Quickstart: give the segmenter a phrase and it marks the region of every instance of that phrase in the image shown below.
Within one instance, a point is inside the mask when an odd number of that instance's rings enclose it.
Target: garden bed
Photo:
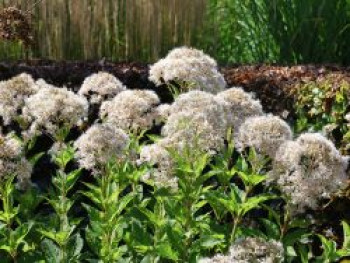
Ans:
[[[10,80],[2,83],[1,133],[0,159],[9,163],[2,175],[17,174],[14,186],[11,176],[0,188],[4,204],[11,204],[0,208],[12,215],[1,220],[8,225],[2,234],[5,238],[20,230],[33,245],[19,243],[9,251],[9,262],[17,260],[17,251],[24,250],[20,257],[27,260],[55,258],[56,262],[65,262],[65,257],[76,257],[76,261],[87,259],[102,259],[106,262],[125,256],[141,262],[157,258],[162,262],[195,262],[202,257],[229,251],[229,258],[231,245],[239,249],[241,237],[255,236],[263,239],[246,239],[247,244],[259,244],[274,247],[276,259],[284,256],[292,262],[308,258],[307,251],[313,259],[336,259],[350,255],[350,231],[349,190],[345,189],[348,184],[347,157],[350,150],[349,100],[350,96],[350,69],[329,65],[323,66],[301,65],[292,67],[261,65],[223,67],[217,71],[215,62],[208,57],[196,58],[198,52],[184,49],[195,57],[190,61],[176,59],[178,49],[168,61],[161,60],[149,70],[149,65],[139,63],[81,62],[58,62],[43,60],[0,64],[0,80]],[[106,239],[101,238],[106,233],[114,233]],[[21,212],[10,212],[18,206]],[[28,217],[36,220],[34,227]],[[172,79],[174,71],[180,76]],[[109,245],[109,238],[113,239],[113,245]],[[263,244],[274,239],[275,243]],[[66,235],[63,242],[60,235]]]

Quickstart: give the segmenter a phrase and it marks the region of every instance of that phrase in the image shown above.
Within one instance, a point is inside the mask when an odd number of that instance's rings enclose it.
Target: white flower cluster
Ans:
[[[89,170],[97,171],[106,164],[112,159],[122,159],[125,155],[125,151],[129,143],[129,137],[120,129],[115,128],[113,125],[107,124],[95,124],[88,129],[84,134],[79,137],[77,141],[75,141],[74,146],[76,150],[76,156],[81,166],[86,169]]]
[[[70,91],[65,88],[58,88],[48,84],[41,80],[36,82],[40,88],[38,92],[26,99],[25,105],[23,109],[23,116],[27,123],[30,123],[30,127],[27,136],[34,136],[41,133],[43,130],[54,137],[60,129],[64,127],[69,129],[76,125],[85,118],[87,117],[88,111],[88,102],[84,97],[77,95],[71,91]]]
[[[94,74],[93,74],[86,78],[83,83],[78,93],[80,95],[84,96],[93,104],[101,104],[103,101],[111,99],[121,92],[127,89],[114,75],[104,72],[99,72]]]
[[[240,88],[233,88],[215,95],[204,91],[195,90],[184,93],[175,99],[174,103],[170,105],[164,105],[164,108],[158,107],[158,115],[162,117],[166,122],[162,129],[161,135],[164,137],[155,144],[150,146],[146,146],[141,153],[142,157],[142,161],[147,161],[158,166],[153,175],[155,183],[161,185],[171,185],[174,189],[177,182],[174,177],[171,159],[166,149],[176,150],[180,154],[189,149],[196,152],[205,152],[210,154],[214,154],[223,149],[228,127],[237,127],[248,117],[262,114],[261,105],[252,98],[250,94],[245,94]]]
[[[274,240],[267,241],[261,238],[247,237],[249,238],[242,239],[238,241],[230,247],[229,253],[226,255],[219,254],[211,258],[204,258],[198,261],[201,263],[280,263],[284,261],[284,251],[282,243]]]
[[[173,49],[168,53],[166,57],[170,59],[180,59],[188,57],[192,58],[196,58],[203,61],[206,64],[213,67],[217,67],[217,62],[211,57],[206,54],[201,50],[195,49],[196,48],[191,48],[184,46],[180,47],[178,47]]]
[[[224,102],[218,99],[212,94],[202,91],[190,91],[179,96],[172,105],[165,105],[163,109],[158,109],[159,114],[166,122],[162,129],[162,138],[154,144],[143,147],[139,162],[147,162],[158,167],[150,174],[144,176],[147,180],[152,174],[155,185],[169,186],[175,189],[177,188],[177,179],[174,175],[173,161],[167,149],[171,149],[181,153],[188,149],[199,152],[216,152],[224,147],[224,140],[227,126]]]
[[[0,134],[0,180],[4,180],[10,176],[14,175],[17,179],[19,187],[23,189],[27,187],[30,183],[30,181],[32,170],[32,166],[29,161],[26,160],[23,156],[22,147],[19,141],[11,137],[11,135],[4,136]]]
[[[3,119],[5,125],[9,125],[13,121],[20,115],[26,99],[30,96],[36,93],[40,89],[35,83],[32,77],[25,73],[16,76],[9,80],[0,82],[0,115]]]
[[[189,86],[188,89],[197,89],[206,91],[215,94],[225,89],[227,85],[222,74],[218,71],[216,63],[212,58],[200,51],[192,48],[182,47],[183,48],[178,48],[170,52],[167,56],[151,66],[149,73],[149,79],[157,85],[174,82],[186,83]]]
[[[225,133],[227,126],[227,121],[225,111],[225,107],[226,105],[224,101],[219,99],[215,96],[207,92],[201,91],[191,91],[180,95],[174,102],[171,106],[170,113],[170,117],[182,113],[188,113],[194,115],[200,114],[198,115],[204,114],[207,120],[216,130],[220,134]],[[164,127],[163,132],[165,136],[169,135],[166,127]]]
[[[343,157],[331,142],[321,135],[316,133],[306,133],[301,135],[296,141],[288,141],[282,144],[276,155],[273,165],[273,169],[269,176],[272,180],[276,180],[282,191],[291,200],[288,202],[289,210],[293,213],[299,213],[304,212],[306,208],[316,209],[319,205],[320,199],[328,198],[333,194],[339,190],[345,185],[346,177],[347,158]]]
[[[162,135],[166,137],[162,141],[163,144],[181,151],[186,147],[202,151],[217,151],[223,147],[227,128],[227,123],[224,103],[211,94],[203,91],[190,91],[179,96],[171,106],[170,111],[170,115],[162,130]]]
[[[210,123],[206,114],[202,113],[193,114],[186,112],[180,112],[180,113],[171,115],[163,129],[163,135],[167,136],[158,142],[159,143],[169,148],[175,149],[179,152],[182,152],[187,149],[191,149],[193,151],[206,152],[215,153],[224,147],[224,139],[223,134]]]
[[[154,184],[159,187],[169,187],[173,189],[178,189],[178,180],[176,176],[175,178],[174,171],[174,164],[169,152],[164,148],[158,144],[154,144],[150,145],[146,145],[141,149],[139,163],[149,163],[154,168],[142,177],[142,180],[146,181],[149,180],[153,180]]]
[[[161,104],[155,108],[155,120],[156,124],[161,124],[166,122],[171,113],[171,111],[172,109],[170,104]]]
[[[262,107],[259,101],[254,99],[250,93],[244,92],[242,88],[236,87],[228,89],[217,94],[217,98],[226,102],[225,106],[227,117],[228,126],[232,129],[233,132],[237,132],[242,124],[247,118],[255,116],[260,116],[264,114]]]
[[[278,117],[270,115],[268,116],[263,116],[251,117],[247,119],[240,127],[236,140],[236,145],[238,149],[242,151],[247,147],[252,147],[256,149],[258,153],[270,156],[273,159],[280,145],[284,142],[292,139],[292,132],[288,124]]]
[[[102,103],[100,111],[100,115],[101,119],[118,127],[126,131],[133,130],[146,130],[152,127],[157,118],[156,107],[159,105],[160,101],[157,95],[154,91],[148,90],[126,90],[118,94],[114,99],[110,101],[106,101]]]

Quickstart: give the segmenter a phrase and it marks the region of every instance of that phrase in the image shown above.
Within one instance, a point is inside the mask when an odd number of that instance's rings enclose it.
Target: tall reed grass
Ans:
[[[214,32],[216,36],[204,42],[204,48],[208,50],[223,62],[257,62],[310,63],[321,63],[330,62],[350,64],[350,51],[347,46],[350,39],[350,0],[344,0],[240,0],[209,0],[209,17],[206,28]]]
[[[72,0],[45,0],[32,8],[33,23],[35,34],[35,45],[32,49],[32,56],[59,59],[95,59],[105,57],[109,59],[118,61],[129,60],[153,61],[163,55],[171,48],[178,45],[192,45],[196,39],[196,33],[201,29],[206,11],[206,0]],[[18,44],[0,43],[0,59],[15,59],[24,57],[24,51]],[[30,9],[38,0],[1,0],[0,7],[18,5],[24,10]]]

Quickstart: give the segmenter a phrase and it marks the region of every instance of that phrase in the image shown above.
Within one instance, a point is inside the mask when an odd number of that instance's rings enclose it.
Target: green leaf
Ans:
[[[11,234],[14,241],[15,239],[16,245],[17,248],[24,240],[26,236],[27,236],[34,224],[34,222],[30,221],[27,223],[25,223],[16,228],[15,230],[11,232]]]
[[[207,249],[212,249],[221,244],[225,242],[225,235],[219,234],[214,234],[210,235],[202,235],[199,241],[201,247]]]
[[[292,246],[297,242],[308,237],[310,235],[308,230],[306,229],[294,229],[290,231],[283,237],[283,244],[286,246]]]
[[[152,249],[154,242],[151,236],[146,230],[144,226],[139,221],[133,220],[131,224],[131,232],[125,238],[129,245],[139,252],[143,253],[151,249]]]
[[[68,255],[71,261],[79,262],[79,258],[81,254],[83,247],[83,240],[80,235],[79,233],[71,237],[70,238],[67,244]]]
[[[218,198],[220,198],[216,192],[207,192],[209,193],[205,194],[206,199],[209,203],[213,209],[216,216],[219,220],[228,212],[224,205],[220,202],[219,202]]]
[[[151,223],[157,227],[160,227],[163,223],[163,221],[159,218],[158,218],[156,214],[145,208],[139,208],[139,211],[145,215]]]
[[[330,261],[328,262],[333,262],[339,259],[339,255],[337,254],[336,243],[335,241],[326,239],[324,236],[320,235],[318,235],[321,241],[323,250],[322,259],[326,259]]]
[[[32,165],[33,166],[38,162],[45,153],[46,152],[39,152],[41,153],[36,153],[36,154],[29,158],[29,161]]]
[[[74,148],[71,146],[70,145],[66,145],[65,149],[57,153],[57,155],[53,158],[56,164],[61,168],[65,168],[70,161],[74,158]]]
[[[116,208],[116,210],[111,218],[111,220],[115,217],[120,215],[125,209],[131,201],[135,198],[136,194],[132,193],[129,194],[123,197],[119,200],[118,205]]]
[[[250,237],[260,237],[264,239],[268,238],[267,237],[262,231],[257,228],[250,228],[242,226],[239,226],[237,230],[237,237],[245,237],[249,236]]]
[[[157,244],[156,249],[157,255],[161,256],[163,258],[173,260],[178,260],[178,256],[177,254],[168,243],[159,243],[161,244]]]
[[[262,194],[260,195],[251,197],[247,199],[245,203],[242,203],[240,208],[242,215],[244,215],[251,210],[260,206],[260,204],[268,200],[275,199],[279,197],[273,195],[267,194]]]
[[[265,218],[260,218],[260,220],[259,220],[263,225],[265,228],[265,232],[267,233],[268,237],[272,239],[279,240],[280,236],[280,229],[279,225],[273,222],[272,221]]]
[[[309,263],[309,257],[308,246],[303,244],[298,243],[297,246],[297,252],[300,256],[301,262],[304,263]]]
[[[168,238],[172,245],[179,253],[183,252],[184,249],[187,249],[182,242],[184,237],[184,233],[182,229],[178,226],[174,224],[172,224],[169,220],[165,228]]]
[[[75,170],[71,172],[67,175],[66,181],[67,185],[67,192],[73,187],[74,187],[75,184],[79,178],[79,177],[81,173],[82,169],[79,169]]]
[[[20,206],[19,205],[19,210],[21,217],[28,218],[32,218],[33,214],[34,214],[35,210],[43,200],[43,196],[40,195],[39,190],[35,187],[30,187],[30,188],[25,191],[26,192],[19,193],[15,195],[16,200],[19,202]]]
[[[350,249],[350,228],[349,224],[348,224],[344,221],[342,221],[343,231],[343,235],[344,239],[342,247],[344,249]]]
[[[241,156],[240,156],[236,163],[235,168],[238,170],[236,171],[240,171],[244,173],[244,172],[248,172],[248,168],[249,168],[248,164],[245,159]]]
[[[59,247],[51,240],[47,239],[44,239],[41,244],[41,246],[46,262],[55,263],[60,263],[59,251]]]

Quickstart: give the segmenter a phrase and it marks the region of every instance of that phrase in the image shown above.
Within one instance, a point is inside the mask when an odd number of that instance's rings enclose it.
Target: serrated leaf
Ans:
[[[241,204],[240,210],[242,211],[242,215],[246,214],[246,213],[255,208],[257,208],[261,205],[260,204],[268,200],[279,198],[277,196],[266,194],[260,194],[262,195],[255,196],[248,198],[245,203]]]

